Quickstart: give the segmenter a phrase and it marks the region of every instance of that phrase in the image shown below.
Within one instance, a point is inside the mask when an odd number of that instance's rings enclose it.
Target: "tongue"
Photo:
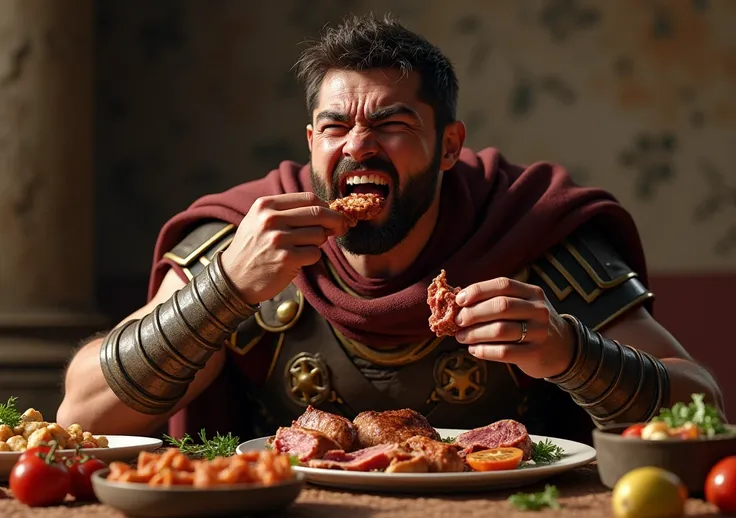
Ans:
[[[353,187],[352,192],[358,194],[375,194],[381,196],[385,196],[385,188],[377,185],[368,183],[369,184],[358,184]]]

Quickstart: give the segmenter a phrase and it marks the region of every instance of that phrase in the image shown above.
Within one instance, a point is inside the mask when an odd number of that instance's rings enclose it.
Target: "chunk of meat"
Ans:
[[[406,449],[427,459],[430,472],[463,472],[465,469],[465,463],[460,455],[456,446],[438,441],[422,436],[415,436],[406,440],[402,446]]]
[[[524,460],[530,460],[533,444],[524,425],[514,420],[507,419],[501,420],[483,427],[470,430],[459,435],[456,439],[455,443],[458,447],[463,448],[465,453],[487,449],[503,447],[515,447],[521,449],[524,453]]]
[[[278,453],[287,454],[295,456],[302,462],[306,462],[311,459],[320,458],[329,451],[340,449],[339,445],[331,439],[320,432],[292,426],[293,427],[282,427],[278,429],[273,444],[274,450]]]
[[[422,414],[411,409],[402,409],[379,412],[373,411],[363,411],[354,418],[353,423],[357,431],[358,443],[364,448],[381,444],[392,443],[401,443],[414,436],[420,435],[436,440],[440,440],[439,434]]]
[[[405,460],[401,460],[398,458],[394,458],[384,472],[388,473],[426,473],[431,471],[431,462],[429,458],[421,455],[417,455]]]
[[[1,425],[0,426],[0,441],[4,442],[11,437],[13,437],[15,434],[13,430],[10,426],[3,424]]]
[[[331,202],[329,208],[343,214],[348,220],[350,226],[354,226],[358,221],[372,219],[380,213],[385,203],[385,198],[373,193],[352,193],[349,195],[335,200]]]
[[[352,451],[354,448],[357,436],[355,428],[351,421],[343,417],[317,409],[309,405],[306,410],[297,420],[293,422],[293,426],[319,431],[339,445],[339,448],[347,452]]]
[[[375,446],[348,453],[343,451],[331,451],[324,455],[323,459],[314,459],[309,461],[308,466],[313,468],[330,469],[365,472],[372,471],[381,471],[387,469],[394,459],[403,460],[410,459],[414,457],[397,443],[393,444],[382,444]]]
[[[25,423],[32,422],[40,422],[44,421],[43,416],[39,411],[33,408],[28,408],[21,416],[21,422]]]
[[[462,289],[458,287],[453,287],[448,284],[446,280],[446,273],[443,268],[439,275],[434,278],[428,289],[427,302],[430,308],[431,312],[429,319],[429,328],[435,333],[437,337],[446,336],[454,336],[460,328],[455,321],[457,314],[461,308],[456,302],[456,296]]]

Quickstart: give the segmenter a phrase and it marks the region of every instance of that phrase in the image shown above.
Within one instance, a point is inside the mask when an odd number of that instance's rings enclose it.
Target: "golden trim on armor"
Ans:
[[[428,339],[418,343],[402,346],[385,351],[375,349],[345,336],[331,324],[330,324],[339,342],[350,352],[374,364],[384,366],[403,366],[417,361],[423,358],[432,352],[442,341],[444,337]]]
[[[635,307],[639,305],[646,300],[654,298],[654,294],[652,292],[648,291],[622,307],[616,311],[599,324],[590,328],[595,331],[598,331],[617,318],[626,312]]]
[[[472,356],[464,349],[459,349],[440,355],[435,362],[434,376],[436,387],[434,391],[437,397],[449,403],[471,403],[477,400],[484,394],[487,375],[487,369],[485,361],[479,360]],[[438,400],[432,395],[430,400]]]
[[[181,257],[177,255],[172,251],[167,252],[162,256],[169,259],[180,266],[184,266],[188,264],[214,243],[236,227],[232,224],[228,224],[209,238],[203,243],[196,248],[185,257]]]
[[[569,242],[565,241],[564,246],[570,253],[580,264],[585,270],[594,282],[602,289],[609,289],[615,287],[632,278],[637,276],[637,272],[630,272],[614,279],[607,281],[603,280],[590,264]]]
[[[296,290],[295,294],[298,300],[288,299],[280,303],[275,312],[276,318],[282,325],[278,326],[269,325],[264,319],[261,313],[264,308],[262,304],[261,310],[255,316],[257,322],[264,330],[276,333],[282,333],[295,325],[303,312],[305,304],[304,297],[300,290]]]
[[[314,354],[303,352],[293,357],[288,363],[285,369],[284,379],[287,395],[296,403],[304,407],[311,405],[316,406],[331,399],[338,400],[337,396],[331,388],[329,369],[318,353]]]
[[[190,270],[187,268],[183,267],[181,268],[185,275],[188,279],[190,282],[194,277],[194,276]]]
[[[572,285],[567,286],[563,289],[560,289],[557,285],[542,269],[542,268],[535,264],[531,265],[534,270],[550,288],[559,301],[564,301],[573,291]]]
[[[589,293],[585,291],[585,290],[575,278],[562,264],[559,260],[549,253],[545,253],[545,257],[565,278],[580,296],[589,304],[595,301],[603,292],[600,288],[596,288]]]
[[[266,332],[265,330],[261,330],[259,334],[254,337],[247,343],[244,346],[240,347],[237,346],[238,335],[237,331],[232,334],[225,344],[228,348],[237,354],[243,356],[247,355],[261,340],[265,336]]]
[[[205,267],[209,265],[211,261],[205,256],[200,256],[199,259],[198,259],[201,264],[205,266]]]
[[[280,333],[275,349],[271,364],[270,363],[269,369],[265,378],[269,380],[274,371],[285,339],[285,333]]]

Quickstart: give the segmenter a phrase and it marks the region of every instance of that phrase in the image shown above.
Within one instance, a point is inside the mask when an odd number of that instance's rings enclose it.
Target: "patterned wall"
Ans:
[[[736,8],[734,0],[463,0],[456,2],[421,0],[329,0],[265,2],[177,0],[98,2],[97,95],[98,257],[103,275],[146,274],[157,229],[167,218],[197,197],[262,175],[283,159],[306,160],[303,97],[289,70],[299,53],[299,43],[348,12],[393,12],[442,48],[455,64],[461,83],[460,115],[468,126],[470,147],[498,146],[514,162],[552,160],[566,165],[580,182],[611,189],[634,214],[639,223],[653,270],[660,271],[706,271],[735,269],[736,261]]]

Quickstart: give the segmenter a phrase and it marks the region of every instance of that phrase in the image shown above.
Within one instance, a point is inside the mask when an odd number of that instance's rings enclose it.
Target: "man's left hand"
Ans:
[[[497,278],[468,286],[459,293],[456,299],[462,309],[458,313],[456,321],[461,328],[456,335],[458,342],[469,345],[469,352],[476,357],[485,360],[516,364],[523,372],[534,378],[554,377],[565,371],[572,362],[575,336],[571,324],[563,319],[554,309],[548,301],[543,290],[539,287],[507,278]]]

